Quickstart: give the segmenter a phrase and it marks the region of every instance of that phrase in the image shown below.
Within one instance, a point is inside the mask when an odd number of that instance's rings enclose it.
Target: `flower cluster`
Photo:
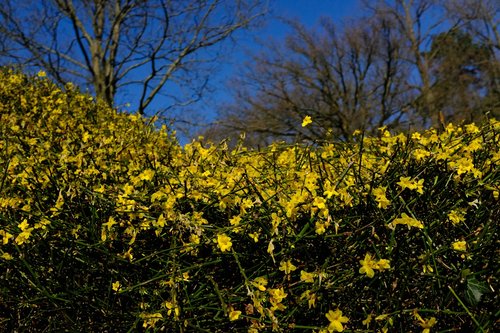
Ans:
[[[443,296],[442,285],[466,289],[464,299],[485,320],[493,302],[489,296],[495,246],[499,201],[500,122],[493,119],[483,125],[448,126],[442,131],[430,130],[419,133],[394,135],[383,127],[379,137],[356,136],[352,142],[329,142],[319,146],[274,144],[262,150],[250,150],[238,144],[233,150],[223,143],[215,145],[196,140],[181,147],[166,127],[153,126],[155,120],[117,112],[72,87],[57,87],[45,79],[43,73],[31,78],[11,71],[0,71],[0,277],[3,300],[13,308],[7,318],[18,318],[20,313],[33,315],[33,322],[78,331],[76,324],[58,325],[50,320],[67,321],[63,315],[45,316],[53,307],[71,309],[90,324],[93,331],[134,330],[138,322],[147,329],[246,330],[250,332],[285,331],[292,328],[336,332],[372,325],[383,331],[396,324],[409,330],[454,327],[456,322],[470,322],[470,317],[451,291]],[[391,315],[411,312],[417,307],[438,313],[429,319]],[[309,126],[313,119],[305,117],[301,126]]]

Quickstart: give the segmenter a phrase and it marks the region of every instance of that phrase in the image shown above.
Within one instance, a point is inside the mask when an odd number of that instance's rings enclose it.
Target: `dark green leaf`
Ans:
[[[472,305],[476,305],[480,302],[482,295],[488,292],[489,292],[488,286],[485,282],[481,282],[476,279],[475,277],[472,277],[467,279],[467,288],[465,294],[467,301]]]

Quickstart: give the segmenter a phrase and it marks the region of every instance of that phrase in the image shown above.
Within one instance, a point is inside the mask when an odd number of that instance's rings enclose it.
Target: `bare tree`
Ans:
[[[292,32],[284,43],[274,43],[266,52],[259,54],[232,86],[235,91],[235,102],[224,107],[218,123],[207,132],[207,136],[214,138],[245,132],[249,145],[264,145],[276,139],[288,141],[307,140],[312,141],[329,137],[348,139],[355,129],[363,129],[372,134],[380,127],[407,129],[422,129],[431,126],[441,126],[448,121],[480,121],[487,110],[494,116],[499,114],[499,69],[498,29],[499,1],[463,0],[448,1],[432,0],[380,0],[365,2],[366,16],[337,26],[327,19],[323,20],[320,30],[308,29],[296,22],[291,22]],[[299,125],[305,116],[311,116],[314,123],[304,128]]]
[[[391,20],[395,25],[395,30],[401,37],[405,44],[407,49],[403,56],[405,61],[412,65],[415,69],[412,81],[408,81],[408,86],[420,97],[415,100],[415,106],[421,116],[421,120],[424,124],[434,116],[437,124],[438,118],[434,108],[435,97],[433,93],[431,71],[432,54],[423,52],[427,46],[431,44],[433,33],[442,28],[445,22],[443,15],[435,15],[441,9],[439,6],[439,0],[397,0],[393,1],[385,0],[380,0],[375,2],[365,1],[366,7],[372,15],[382,17]]]
[[[482,95],[486,89],[490,94],[489,100],[498,100],[500,77],[498,58],[500,34],[500,3],[495,0],[394,0],[396,1],[381,0],[376,2],[365,1],[368,10],[374,15],[392,20],[396,25],[396,30],[407,47],[405,59],[414,69],[411,79],[407,81],[408,88],[414,92],[413,107],[420,117],[420,123],[425,126],[438,126],[444,117],[447,121],[455,121],[459,120],[478,121],[480,117],[480,110],[488,104]],[[476,76],[473,80],[472,72],[466,73],[467,67],[476,69]],[[478,112],[466,112],[473,108]],[[476,86],[471,90],[472,80]],[[478,77],[479,71],[483,77]]]
[[[485,84],[488,91],[483,108],[489,111],[492,116],[500,117],[500,3],[496,0],[452,0],[445,2],[447,13],[451,20],[459,22],[462,31],[472,38],[471,42],[476,45],[479,45],[483,55],[485,55],[477,65],[481,70]]]
[[[265,145],[276,139],[288,141],[305,140],[312,141],[330,136],[343,139],[348,139],[356,128],[374,131],[381,126],[396,127],[409,117],[404,108],[406,92],[403,83],[409,69],[401,58],[401,42],[393,31],[395,25],[387,20],[365,20],[363,25],[352,21],[350,27],[340,31],[329,19],[322,20],[321,31],[309,30],[297,22],[290,22],[294,30],[280,49],[275,45],[267,52],[257,55],[245,74],[233,86],[237,87],[235,103],[225,107],[219,125],[206,133],[208,137],[216,137],[217,130],[224,135],[231,133],[246,132],[247,143],[253,145]],[[304,129],[299,125],[305,116],[311,116],[314,123]]]
[[[0,61],[4,64],[20,64],[29,68],[44,69],[53,79],[62,84],[71,81],[91,89],[97,96],[111,105],[115,104],[118,93],[133,89],[139,97],[134,104],[142,115],[160,93],[171,98],[172,103],[186,103],[199,97],[206,83],[209,73],[204,71],[218,58],[217,47],[237,31],[247,27],[265,12],[265,0],[133,0],[26,0],[22,1],[0,0],[0,52]],[[190,87],[191,97],[180,96],[179,88]],[[166,83],[175,83],[178,87],[173,91],[165,91]]]
[[[432,89],[435,99],[434,107],[440,112],[444,121],[457,123],[462,122],[478,122],[483,120],[486,112],[490,112],[490,117],[498,114],[500,95],[497,89],[497,82],[498,61],[487,44],[480,40],[474,40],[471,34],[462,30],[454,29],[434,36],[429,53],[433,53],[433,61],[431,69],[434,83]]]

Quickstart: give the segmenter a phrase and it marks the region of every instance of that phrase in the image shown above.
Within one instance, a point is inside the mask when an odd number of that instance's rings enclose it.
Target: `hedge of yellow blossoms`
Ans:
[[[138,330],[248,332],[293,331],[338,332],[358,329],[408,331],[477,327],[471,316],[482,314],[482,326],[491,321],[485,309],[493,303],[489,291],[498,289],[492,260],[499,247],[490,236],[493,230],[498,231],[499,203],[500,122],[492,119],[483,125],[447,126],[444,130],[395,135],[381,127],[379,137],[356,136],[352,142],[309,146],[274,144],[261,151],[207,144],[200,139],[181,147],[166,127],[155,126],[155,120],[117,112],[70,86],[56,87],[42,75],[30,77],[4,69],[0,76],[0,267],[1,297],[5,311],[0,311],[0,322],[20,330],[29,322],[44,328]],[[307,116],[301,126],[308,126],[314,120]],[[425,320],[416,310],[427,309]]]

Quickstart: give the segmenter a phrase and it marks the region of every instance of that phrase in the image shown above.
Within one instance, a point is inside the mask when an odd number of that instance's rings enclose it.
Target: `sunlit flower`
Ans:
[[[412,188],[410,187],[414,184],[413,183],[410,179],[410,177],[400,177],[400,181],[397,183],[400,187],[404,189],[407,188]]]
[[[473,159],[464,157],[459,159],[455,161],[451,161],[447,164],[452,168],[455,169],[458,175],[459,175],[472,171],[474,171],[474,168]]]
[[[314,273],[310,273],[303,270],[302,270],[300,274],[300,280],[307,283],[314,283]]]
[[[229,320],[231,321],[235,321],[235,320],[239,319],[239,318],[242,313],[241,311],[235,310],[231,310],[233,311],[229,312]]]
[[[414,180],[409,177],[400,177],[400,181],[397,183],[402,189],[406,189],[415,190],[420,194],[423,194],[423,185],[424,179],[416,180]]]
[[[253,233],[249,233],[248,236],[254,240],[255,243],[256,241],[256,244],[259,240],[259,233],[255,232]]]
[[[21,230],[22,231],[23,231],[29,228],[29,223],[28,225],[27,219],[24,219],[20,224],[19,222],[18,226]]]
[[[461,251],[463,252],[467,251],[467,245],[466,241],[457,241],[452,243],[452,249],[457,251]]]
[[[305,127],[312,123],[312,118],[309,116],[305,116],[305,117],[302,122],[302,127]]]
[[[224,234],[218,234],[217,236],[217,240],[218,246],[222,252],[224,252],[230,250],[232,246],[231,238],[228,236]]]
[[[464,210],[458,209],[456,210],[451,210],[447,215],[449,220],[455,225],[461,222],[465,221],[465,214]]]
[[[315,232],[319,235],[320,235],[326,232],[325,224],[318,221],[316,221],[315,224]]]
[[[372,278],[374,277],[374,270],[377,270],[382,271],[386,269],[390,269],[390,261],[386,259],[381,259],[377,261],[376,261],[372,258],[371,254],[367,253],[364,260],[360,260],[359,263],[361,264],[361,268],[359,269],[359,273],[368,275],[367,276],[367,277]]]
[[[33,230],[33,228],[30,228],[26,229],[19,234],[17,236],[15,239],[16,244],[21,245],[27,242],[28,242],[29,239]]]
[[[368,314],[366,318],[366,320],[365,318],[362,322],[362,324],[367,326],[367,328],[368,328],[372,320],[372,314]]]
[[[12,255],[8,254],[10,253],[4,252],[0,257],[1,258],[8,261],[8,260],[12,260],[13,259]]]
[[[270,301],[273,303],[278,304],[276,303],[281,303],[283,299],[287,297],[288,294],[284,292],[284,288],[282,287],[280,288],[272,289],[268,289],[268,291],[271,297]]]
[[[9,240],[10,239],[14,237],[13,235],[6,231],[2,230],[0,230],[0,236],[2,236],[2,244],[4,245],[8,244]]]
[[[361,263],[361,268],[359,269],[359,273],[364,274],[366,274],[369,278],[373,278],[374,276],[374,269],[376,266],[376,261],[372,259],[371,255],[367,252],[364,259],[359,261],[360,265]]]
[[[381,259],[377,261],[375,268],[378,270],[382,271],[386,269],[390,269],[390,261],[386,259]]]
[[[409,227],[413,227],[421,229],[425,227],[424,226],[423,223],[418,220],[408,216],[406,213],[402,213],[400,218],[397,218],[393,220],[394,221],[390,223],[389,222],[388,227],[392,229],[395,228],[396,225],[401,224],[406,225]]]
[[[154,170],[148,169],[146,170],[144,170],[138,177],[140,180],[149,181],[153,179],[155,173]]]
[[[121,285],[119,281],[115,281],[117,282],[113,282],[112,285],[112,289],[116,292],[120,289]]]
[[[163,304],[164,306],[167,310],[167,315],[173,315],[177,319],[180,314],[180,308],[174,302],[170,301],[165,301]]]
[[[346,317],[342,315],[342,311],[338,309],[334,310],[336,311],[329,310],[329,312],[325,315],[330,322],[330,323],[328,327],[328,332],[341,332],[345,329],[344,328],[342,324],[346,323],[350,320]]]
[[[290,274],[290,272],[294,271],[298,268],[292,264],[290,259],[286,261],[281,261],[280,264],[279,270],[282,271],[284,271],[286,275]]]
[[[375,197],[376,202],[377,201],[379,209],[380,208],[385,209],[389,206],[391,202],[390,201],[386,196],[386,187],[380,187],[373,189],[372,193]]]
[[[257,277],[250,283],[254,286],[261,291],[265,291],[266,290],[266,286],[268,283],[267,279],[263,277]]]
[[[229,221],[232,226],[236,226],[240,224],[241,220],[241,216],[237,215],[233,217],[229,220]]]
[[[112,226],[117,224],[117,223],[113,217],[110,217],[108,220],[108,222],[102,224],[102,227],[106,227],[107,230],[111,230]]]
[[[303,292],[300,298],[300,300],[307,299],[308,301],[308,306],[310,310],[311,306],[313,309],[316,305],[316,302],[318,298],[316,294],[311,292],[311,290],[305,290],[307,291]]]
[[[432,317],[428,319],[423,319],[415,309],[413,312],[414,317],[419,321],[419,324],[423,329],[422,333],[430,333],[430,328],[431,328],[435,325],[437,321],[435,317]]]

